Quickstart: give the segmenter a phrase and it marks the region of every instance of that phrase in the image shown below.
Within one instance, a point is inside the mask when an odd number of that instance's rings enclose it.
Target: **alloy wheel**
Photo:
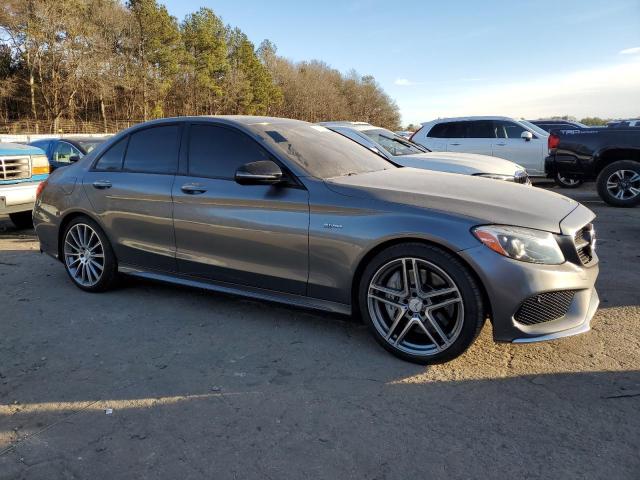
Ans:
[[[376,330],[392,347],[409,354],[426,357],[445,351],[454,343],[460,334],[464,321],[464,308],[462,296],[458,287],[453,280],[444,270],[430,262],[417,258],[400,258],[391,261],[379,268],[372,278],[368,290],[368,308]]]
[[[91,226],[83,223],[79,223],[72,226],[68,231],[65,238],[64,250],[65,264],[73,280],[80,285],[84,287],[93,287],[99,282],[104,272],[105,264],[104,248],[99,236]]]
[[[557,174],[557,178],[560,184],[564,185],[563,186],[571,188],[576,186],[582,183],[582,180],[566,177],[560,174]]]
[[[636,198],[640,193],[640,174],[632,170],[621,169],[613,172],[608,178],[606,183],[606,187],[610,195],[619,200],[630,200]]]

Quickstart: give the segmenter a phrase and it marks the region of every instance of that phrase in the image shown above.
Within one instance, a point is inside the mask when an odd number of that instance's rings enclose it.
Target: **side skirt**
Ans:
[[[208,280],[177,274],[170,274],[141,269],[134,267],[121,265],[117,268],[120,273],[151,280],[208,290],[285,304],[303,308],[326,311],[339,314],[350,315],[352,310],[350,305],[314,298],[264,289]]]

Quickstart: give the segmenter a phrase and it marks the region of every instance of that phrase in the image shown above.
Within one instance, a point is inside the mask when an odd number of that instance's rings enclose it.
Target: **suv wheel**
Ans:
[[[597,187],[599,195],[604,201],[610,205],[620,207],[631,207],[640,204],[640,162],[629,160],[621,160],[613,163],[604,168],[600,173],[597,179]]]
[[[32,211],[27,211],[25,212],[21,212],[13,213],[9,214],[10,219],[17,229],[27,229],[33,227]]]
[[[71,221],[65,230],[63,252],[64,262],[67,273],[76,286],[86,291],[93,292],[98,292],[107,290],[114,284],[117,273],[117,266],[116,259],[108,239],[97,223],[87,217],[80,217]]]
[[[554,180],[556,184],[562,188],[577,188],[583,184],[583,180],[570,178],[562,175],[560,173],[556,173]]]
[[[390,247],[377,254],[365,269],[360,282],[358,293],[359,307],[377,341],[391,353],[403,359],[420,364],[430,364],[446,362],[462,354],[471,344],[480,332],[485,320],[482,295],[476,282],[464,265],[449,253],[436,247],[418,243],[407,243]]]

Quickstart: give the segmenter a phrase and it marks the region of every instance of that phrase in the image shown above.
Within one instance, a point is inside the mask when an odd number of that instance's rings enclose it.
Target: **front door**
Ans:
[[[187,145],[188,157],[185,175],[177,175],[173,189],[175,230],[179,273],[241,285],[297,294],[305,294],[308,277],[308,236],[309,214],[308,191],[294,181],[281,185],[239,185],[234,179],[236,168],[250,162],[272,159],[268,153],[253,139],[236,129],[211,123],[193,123],[189,129]]]
[[[499,120],[495,122],[496,138],[494,139],[493,154],[494,156],[506,159],[516,163],[524,167],[530,175],[544,175],[544,148],[546,148],[546,138],[542,139],[534,133],[532,140],[525,140],[520,136],[526,129],[514,122]]]
[[[181,126],[177,124],[168,125],[164,124],[139,130],[117,142],[99,158],[94,168],[87,172],[83,179],[83,186],[95,211],[104,226],[112,244],[119,263],[141,268],[171,272],[176,271],[173,219],[173,205],[171,193],[177,167]]]

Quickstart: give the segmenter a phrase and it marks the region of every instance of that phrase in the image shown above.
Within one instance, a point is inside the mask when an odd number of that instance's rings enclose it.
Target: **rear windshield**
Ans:
[[[383,158],[340,134],[321,126],[298,122],[272,124],[267,122],[251,124],[251,127],[281,152],[292,162],[298,165],[311,176],[324,179],[348,175],[353,175],[395,168],[397,167]]]
[[[81,140],[76,142],[85,150],[86,154],[90,152],[94,149],[99,145],[105,141],[107,139],[100,139],[98,140]]]

